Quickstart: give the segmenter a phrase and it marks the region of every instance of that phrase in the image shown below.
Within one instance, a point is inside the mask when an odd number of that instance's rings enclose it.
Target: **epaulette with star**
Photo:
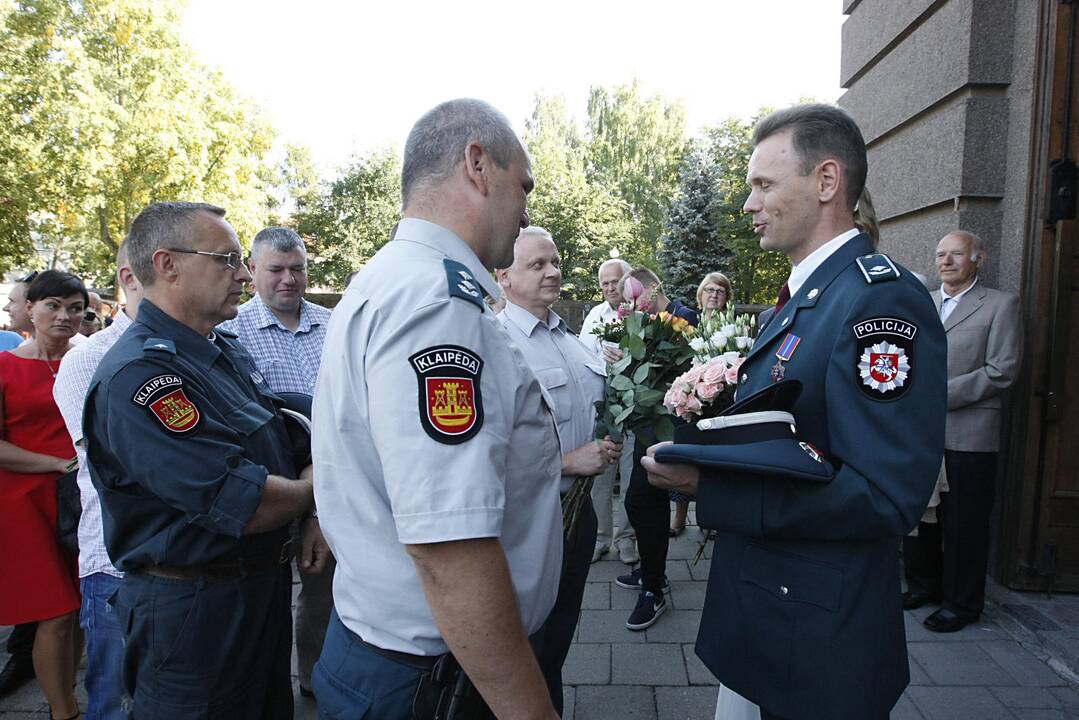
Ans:
[[[458,297],[473,303],[482,311],[485,307],[484,298],[486,292],[467,266],[459,262],[446,258],[444,262],[448,285],[448,292],[451,297]]]
[[[856,262],[865,280],[869,284],[899,279],[900,271],[887,255],[880,253],[875,253],[857,257]]]

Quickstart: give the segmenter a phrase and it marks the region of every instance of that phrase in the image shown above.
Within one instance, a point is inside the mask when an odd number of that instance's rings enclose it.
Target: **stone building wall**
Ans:
[[[868,184],[880,219],[883,251],[937,283],[932,261],[936,243],[945,233],[958,228],[974,231],[985,240],[990,254],[982,275],[990,285],[1017,292],[1021,289],[1025,237],[1027,233],[1031,130],[1038,4],[1029,0],[840,0],[847,18],[842,31],[841,84],[847,90],[838,102],[858,120],[866,139],[869,158]]]

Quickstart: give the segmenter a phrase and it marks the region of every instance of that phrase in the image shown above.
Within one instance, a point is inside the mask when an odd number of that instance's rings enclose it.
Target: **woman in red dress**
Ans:
[[[66,720],[81,716],[73,690],[81,649],[81,635],[76,618],[80,603],[76,558],[64,549],[58,539],[56,481],[72,461],[74,450],[51,391],[63,355],[72,347],[69,342],[79,328],[88,299],[84,285],[75,275],[51,270],[39,274],[27,289],[27,305],[36,334],[33,340],[9,352],[0,353],[0,549],[0,578],[4,582],[0,597],[0,626],[38,621],[33,650],[33,667],[53,717]]]

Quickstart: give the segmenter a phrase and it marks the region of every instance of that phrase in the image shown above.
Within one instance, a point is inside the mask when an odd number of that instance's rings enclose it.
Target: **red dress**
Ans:
[[[26,474],[0,469],[0,625],[13,625],[60,616],[79,608],[77,559],[61,546],[57,533],[56,473]],[[0,355],[0,388],[3,392],[3,439],[23,449],[59,457],[75,457],[74,449],[61,415],[53,400],[53,369],[45,360],[21,358],[3,351]]]

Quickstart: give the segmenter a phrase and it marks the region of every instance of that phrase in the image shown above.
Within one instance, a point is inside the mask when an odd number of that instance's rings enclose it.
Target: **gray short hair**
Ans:
[[[968,242],[972,261],[976,261],[985,255],[985,245],[981,238],[975,233],[965,230],[955,230],[948,233],[945,237],[950,236],[955,236],[965,240]]]
[[[401,179],[402,202],[407,207],[418,190],[447,178],[458,164],[464,160],[464,152],[469,143],[478,143],[489,153],[500,168],[506,169],[523,148],[506,117],[490,104],[479,100],[466,98],[444,102],[427,112],[413,127],[406,141]]]
[[[254,237],[252,241],[250,253],[251,258],[257,262],[262,248],[268,246],[275,251],[282,253],[290,252],[296,249],[300,249],[306,257],[306,250],[303,240],[296,232],[289,228],[280,226],[270,226],[259,231]]]
[[[792,145],[801,160],[800,172],[803,176],[809,174],[818,164],[827,159],[836,160],[842,167],[846,185],[846,200],[848,209],[853,210],[861,195],[867,176],[867,164],[865,142],[860,130],[851,116],[843,110],[830,104],[814,104],[798,105],[774,112],[758,121],[753,130],[752,143],[754,147],[769,137],[787,131],[792,133]]]
[[[597,278],[607,268],[613,266],[618,266],[623,276],[632,270],[632,266],[627,262],[618,258],[611,258],[600,264],[597,270]]]
[[[132,270],[139,281],[146,287],[153,285],[155,278],[152,257],[157,250],[175,247],[190,249],[193,241],[194,221],[199,213],[206,212],[223,218],[226,212],[223,208],[205,203],[181,202],[160,202],[151,204],[141,211],[133,222],[125,240]]]

